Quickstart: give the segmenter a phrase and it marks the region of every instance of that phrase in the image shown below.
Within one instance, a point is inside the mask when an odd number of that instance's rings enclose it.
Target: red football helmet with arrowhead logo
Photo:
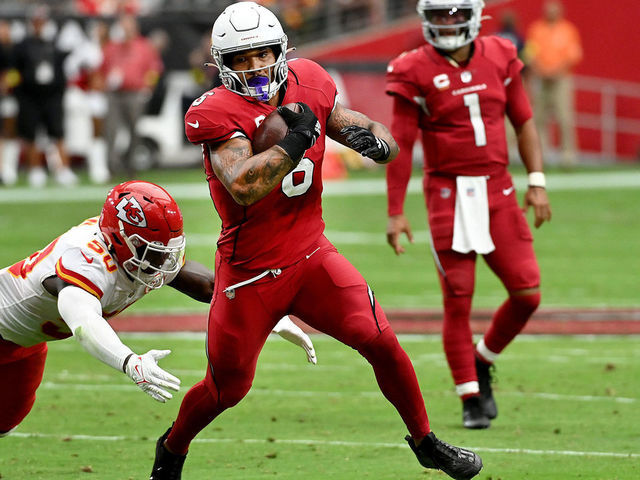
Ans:
[[[152,183],[143,181],[130,181],[115,186],[109,193],[103,207],[99,222],[99,226],[105,241],[117,262],[134,279],[153,289],[161,287],[169,276],[178,272],[184,261],[185,237],[183,233],[183,218],[177,203],[165,189]]]

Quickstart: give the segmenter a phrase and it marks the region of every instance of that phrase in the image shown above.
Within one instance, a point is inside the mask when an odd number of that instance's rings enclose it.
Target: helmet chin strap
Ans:
[[[120,220],[118,220],[118,224],[120,229],[119,232],[132,254],[132,256],[137,258],[136,253],[136,248],[129,239],[125,232],[123,222]]]

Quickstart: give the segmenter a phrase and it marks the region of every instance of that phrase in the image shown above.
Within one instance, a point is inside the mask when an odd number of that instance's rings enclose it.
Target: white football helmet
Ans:
[[[287,79],[288,69],[286,58],[288,38],[276,16],[266,8],[253,2],[239,2],[228,6],[216,20],[213,26],[211,53],[215,63],[219,70],[221,80],[225,87],[231,91],[244,96],[249,96],[262,101],[267,101],[275,95],[280,87]],[[234,71],[227,64],[230,56],[245,50],[267,47],[272,48],[277,61],[268,67],[269,78],[261,77],[254,77],[248,80],[247,75],[257,70]]]
[[[447,51],[452,51],[470,43],[476,38],[480,30],[482,11],[484,4],[484,0],[418,0],[417,10],[422,19],[423,34],[427,42],[440,49]],[[443,14],[448,17],[463,16],[465,20],[450,24],[433,22],[436,16]]]

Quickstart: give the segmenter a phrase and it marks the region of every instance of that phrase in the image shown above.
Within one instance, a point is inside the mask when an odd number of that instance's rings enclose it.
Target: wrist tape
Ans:
[[[537,187],[546,188],[546,180],[544,172],[532,172],[528,174],[528,187]]]

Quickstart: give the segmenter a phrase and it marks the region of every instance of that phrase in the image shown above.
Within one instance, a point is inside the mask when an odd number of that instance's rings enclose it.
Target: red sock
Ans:
[[[412,363],[406,353],[402,348],[391,328],[387,328],[372,342],[360,347],[359,351],[373,367],[377,382],[382,392],[387,399],[397,410],[414,439],[420,439],[427,435],[430,431],[429,423],[424,402]]]
[[[531,316],[537,308],[540,302],[541,294],[538,292],[527,295],[514,295],[509,297],[496,312],[493,317],[490,328],[486,333],[484,337],[484,341],[487,348],[492,352],[497,354],[502,352],[506,347],[522,330]]]
[[[225,409],[219,408],[217,400],[211,393],[205,384],[203,380],[192,387],[185,396],[180,407],[179,413],[174,425],[166,441],[166,445],[170,451],[176,454],[183,455],[187,453],[190,443],[197,434],[203,429],[218,415]]]
[[[452,296],[444,298],[444,312],[443,337],[444,349],[454,382],[457,385],[477,380],[475,369],[474,350],[472,334],[470,324],[471,296]]]

